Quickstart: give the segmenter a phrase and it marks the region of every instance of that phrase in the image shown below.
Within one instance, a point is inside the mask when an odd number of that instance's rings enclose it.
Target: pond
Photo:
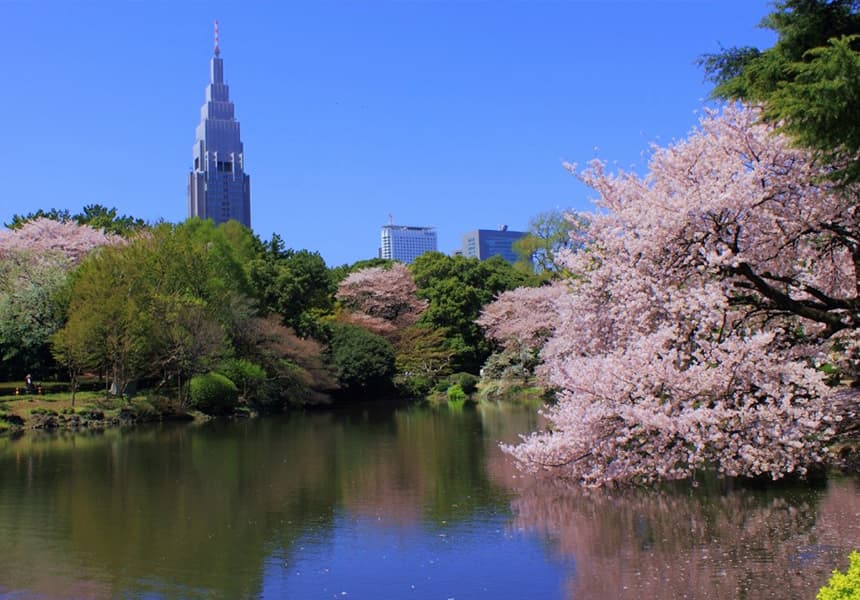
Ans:
[[[88,434],[26,435],[17,439],[0,439],[0,598],[344,598],[348,599],[701,598],[813,598],[834,567],[845,569],[849,549],[860,548],[860,480],[832,479],[826,486],[752,490],[714,482],[674,489],[587,493],[533,482],[518,476],[497,445],[539,425],[534,409],[509,405],[481,405],[462,409],[364,407],[234,422],[172,424]]]

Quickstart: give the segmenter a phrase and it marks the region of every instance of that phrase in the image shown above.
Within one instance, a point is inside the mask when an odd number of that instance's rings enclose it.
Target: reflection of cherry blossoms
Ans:
[[[512,505],[515,514],[513,528],[546,536],[560,556],[575,560],[575,574],[568,582],[569,598],[653,599],[657,600],[731,598],[763,599],[812,598],[834,568],[843,568],[849,550],[860,546],[860,499],[854,481],[831,482],[826,490],[806,487],[773,491],[733,489],[730,482],[706,491],[713,484],[706,483],[696,490],[628,490],[612,492],[575,488],[544,479],[520,490]]]
[[[599,163],[579,176],[599,193],[598,212],[588,217],[590,245],[580,252],[562,255],[563,268],[577,275],[553,308],[559,319],[542,352],[542,373],[549,385],[561,389],[558,404],[546,411],[553,427],[507,449],[528,468],[552,472],[591,485],[685,478],[710,465],[727,475],[780,477],[806,473],[809,466],[827,459],[826,443],[832,434],[829,401],[832,394],[815,364],[823,359],[822,343],[836,340],[849,348],[857,337],[860,302],[856,273],[860,268],[860,224],[852,192],[830,189],[806,154],[755,121],[754,111],[728,106],[720,116],[709,116],[686,141],[654,152],[646,179],[630,174],[608,175]]]

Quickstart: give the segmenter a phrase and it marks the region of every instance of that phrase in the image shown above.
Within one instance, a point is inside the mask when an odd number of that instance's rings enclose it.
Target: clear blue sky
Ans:
[[[28,2],[0,0],[0,55],[4,66],[0,94],[0,161],[4,174],[0,195],[0,222],[8,222],[13,214],[55,207],[79,211],[85,204],[100,203],[147,220],[182,221],[186,216],[186,180],[211,57],[213,19],[220,20],[222,57],[241,129],[252,186],[252,221],[255,232],[265,239],[278,232],[290,247],[318,250],[331,266],[376,255],[380,228],[392,213],[395,224],[436,226],[444,253],[458,248],[462,234],[474,228],[525,228],[534,214],[554,208],[588,209],[592,194],[562,168],[562,161],[584,163],[596,156],[642,172],[649,144],[681,138],[695,125],[710,88],[694,61],[699,54],[734,45],[771,46],[773,34],[755,27],[772,7],[762,0],[593,1],[363,0],[287,2]]]

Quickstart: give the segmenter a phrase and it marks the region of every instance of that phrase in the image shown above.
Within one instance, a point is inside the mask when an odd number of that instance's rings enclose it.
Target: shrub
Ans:
[[[135,412],[138,419],[143,420],[153,420],[158,418],[159,412],[148,399],[143,399],[137,398],[132,401],[131,405]]]
[[[477,389],[477,385],[479,381],[478,377],[470,373],[465,372],[461,372],[451,376],[451,381],[459,385],[464,393],[468,396],[474,393]]]
[[[445,393],[451,385],[451,382],[447,378],[438,380],[434,385],[432,389],[434,392]]]
[[[350,391],[360,391],[377,390],[390,386],[395,370],[395,355],[391,344],[383,338],[359,327],[343,324],[335,324],[332,328],[332,335],[328,352],[328,356],[340,384]]]
[[[837,570],[834,571],[827,585],[821,588],[816,596],[816,600],[860,600],[860,552],[852,551],[849,557],[849,566],[846,572],[842,573]]]
[[[218,367],[217,371],[225,376],[235,383],[241,394],[245,400],[253,402],[258,400],[259,396],[258,392],[266,381],[266,372],[261,366],[246,359],[230,359],[225,361]]]
[[[239,390],[231,380],[222,374],[212,372],[193,377],[190,383],[191,393],[191,406],[205,413],[225,413],[230,411],[238,404]]]
[[[449,403],[462,403],[466,401],[467,395],[459,384],[455,383],[448,388],[447,393],[447,398]]]
[[[433,381],[428,377],[420,375],[399,378],[396,382],[398,391],[403,397],[418,398],[424,398],[433,389]]]

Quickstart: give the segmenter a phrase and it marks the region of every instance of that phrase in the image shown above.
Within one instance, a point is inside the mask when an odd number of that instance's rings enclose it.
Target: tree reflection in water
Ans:
[[[521,486],[513,503],[515,528],[542,533],[560,555],[575,559],[576,573],[568,582],[569,597],[579,599],[686,599],[741,598],[751,600],[769,598],[812,599],[834,568],[844,568],[849,550],[860,547],[860,480],[843,479],[830,482],[825,490],[806,487],[781,488],[765,491],[742,488],[729,482],[708,482],[695,489],[678,487],[657,490],[587,491],[551,481],[520,481]]]

